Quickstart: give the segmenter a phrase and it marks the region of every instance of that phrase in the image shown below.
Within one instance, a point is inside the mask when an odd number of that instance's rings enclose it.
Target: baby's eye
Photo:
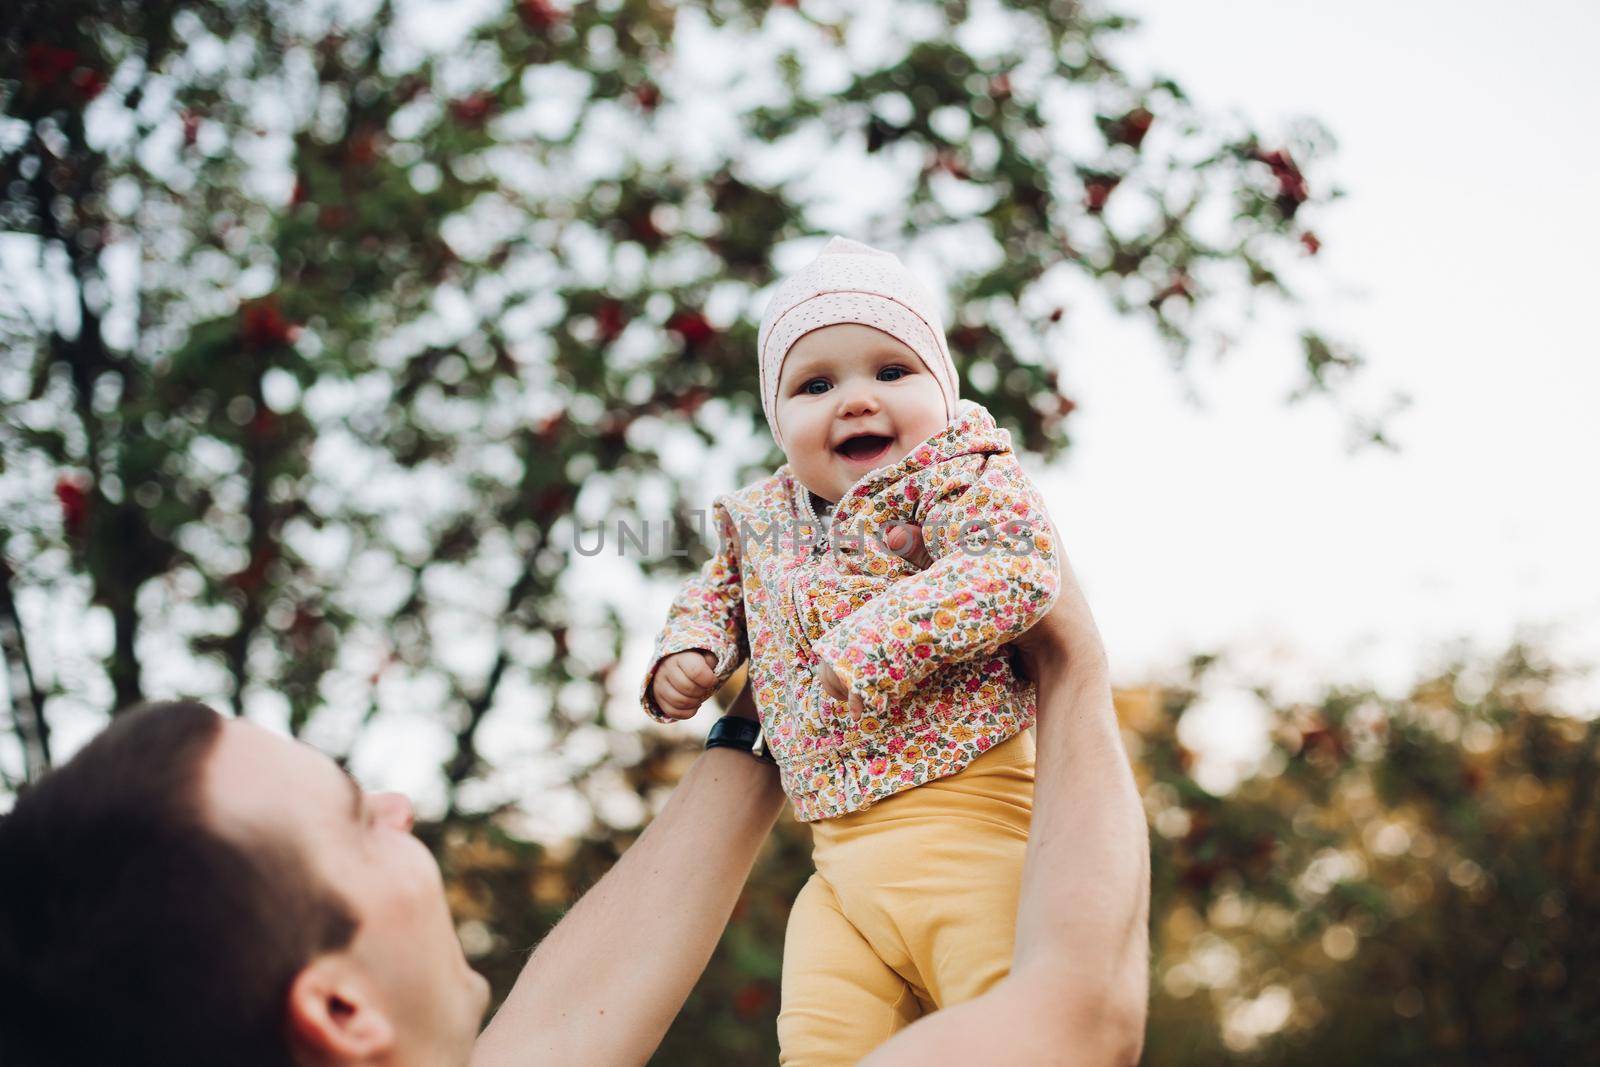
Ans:
[[[903,377],[910,373],[905,367],[897,366],[892,366],[883,369],[879,372],[878,376],[880,380],[893,381]]]
[[[829,387],[827,380],[823,378],[814,378],[804,383],[801,387],[801,393],[809,395],[818,395]]]

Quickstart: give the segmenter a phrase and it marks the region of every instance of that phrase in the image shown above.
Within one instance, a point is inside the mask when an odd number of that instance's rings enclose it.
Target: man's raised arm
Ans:
[[[1137,1063],[1142,1050],[1148,994],[1148,917],[1150,882],[1148,829],[1114,711],[1105,652],[1091,612],[1065,556],[1061,592],[1050,613],[1015,643],[1038,687],[1037,763],[1034,807],[1020,895],[1012,973],[981,997],[927,1016],[903,1030],[863,1061],[863,1067],[928,1067],[933,1064],[1122,1067]]]
[[[708,962],[757,855],[785,800],[774,768],[740,752],[719,747],[703,753],[675,789],[666,806],[616,864],[571,910],[539,945],[475,1048],[472,1067],[548,1064],[569,1067],[644,1063],[653,1053]],[[747,685],[731,710],[754,717],[754,709]]]

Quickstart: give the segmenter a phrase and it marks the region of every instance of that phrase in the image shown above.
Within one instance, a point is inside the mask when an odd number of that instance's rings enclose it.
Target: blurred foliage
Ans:
[[[1271,707],[1272,746],[1261,766],[1224,797],[1207,793],[1187,773],[1193,758],[1176,740],[1175,725],[1205,686],[1201,667],[1194,687],[1124,700],[1154,834],[1152,1063],[1463,1063],[1504,1065],[1585,1061],[1600,1044],[1600,885],[1594,874],[1600,819],[1600,717],[1582,721],[1557,709],[1555,672],[1532,650],[1518,645],[1495,661],[1458,663],[1396,700],[1358,689],[1334,689],[1313,703]]]
[[[180,692],[279,723],[344,756],[390,708],[425,708],[442,749],[442,791],[452,810],[486,811],[517,792],[478,747],[494,711],[541,722],[543,748],[561,755],[580,734],[590,756],[565,760],[577,777],[633,758],[638,745],[608,738],[608,704],[632,710],[633,679],[614,677],[638,575],[669,574],[690,561],[650,554],[605,574],[573,566],[576,532],[634,510],[683,534],[706,497],[702,466],[681,459],[742,431],[762,443],[740,461],[750,479],[782,460],[761,426],[753,345],[766,288],[836,227],[903,253],[948,295],[950,341],[968,394],[988,405],[1024,449],[1049,457],[1069,444],[1053,342],[1071,326],[1071,300],[1094,295],[1152,326],[1181,368],[1259,294],[1292,300],[1286,280],[1319,245],[1305,219],[1338,193],[1320,173],[1331,139],[1308,121],[1277,143],[1196,109],[1172,80],[1129,77],[1107,51],[1131,22],[1063,0],[976,7],[924,0],[854,12],[812,3],[521,0],[479,13],[432,1],[12,2],[0,42],[0,630],[16,744],[0,745],[0,790],[49,765],[51,720]],[[1344,403],[1336,388],[1360,360],[1310,329],[1284,356],[1304,366],[1305,389]]]
[[[1213,661],[1199,660],[1189,685],[1119,691],[1116,705],[1153,830],[1152,999],[1145,1062],[1162,1065],[1479,1064],[1497,1067],[1586,1062],[1600,1043],[1600,717],[1582,721],[1555,709],[1552,672],[1527,648],[1514,647],[1496,660],[1458,662],[1396,700],[1358,689],[1334,689],[1307,703],[1282,703],[1261,692],[1272,741],[1264,757],[1227,792],[1210,792],[1195,779],[1196,756],[1179,741],[1179,722],[1207,698]],[[712,964],[653,1063],[776,1063],[775,1024],[783,929],[789,903],[810,872],[808,831],[785,816],[765,850]],[[466,939],[502,997],[531,945],[632,840],[629,833],[597,834],[550,853],[508,840],[487,824],[454,827],[442,854],[461,912],[497,934]],[[651,795],[665,794],[695,753],[663,740],[637,783]]]

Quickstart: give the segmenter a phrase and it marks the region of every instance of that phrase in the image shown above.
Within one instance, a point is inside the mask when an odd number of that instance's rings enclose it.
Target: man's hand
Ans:
[[[1064,553],[1061,557],[1062,579],[1056,602],[1048,613],[1025,632],[1015,637],[1007,647],[1014,667],[1020,677],[1036,682],[1040,680],[1041,658],[1058,657],[1063,663],[1070,652],[1075,651],[1081,656],[1104,658],[1104,651],[1087,602]],[[898,524],[888,530],[884,540],[891,551],[924,570],[934,562],[925,544],[921,528],[912,524]],[[1063,544],[1057,530],[1047,516],[1056,545]]]
[[[933,560],[926,548],[920,527],[912,524],[896,524],[885,532],[884,542],[890,550],[921,569],[931,566]],[[833,699],[845,703],[848,716],[854,721],[862,719],[865,713],[864,703],[859,696],[851,693],[838,674],[826,662],[818,664],[815,672],[826,694]]]
[[[847,711],[851,719],[859,721],[864,716],[864,705],[860,697],[851,693],[837,673],[826,662],[821,662],[815,671],[827,695],[836,700],[847,703]]]
[[[664,714],[675,720],[685,720],[693,716],[704,702],[720,687],[714,670],[716,661],[711,652],[700,649],[692,649],[666,656],[658,668],[652,684],[652,696]]]
[[[885,542],[891,551],[921,569],[925,569],[932,565],[933,560],[926,547],[921,527],[913,524],[903,523],[890,527],[885,536]]]

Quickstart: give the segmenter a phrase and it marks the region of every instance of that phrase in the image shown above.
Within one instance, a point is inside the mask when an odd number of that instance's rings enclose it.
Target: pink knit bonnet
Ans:
[[[791,347],[806,333],[839,322],[865,324],[890,335],[911,348],[940,386],[945,402],[947,418],[954,418],[959,397],[958,380],[933,296],[894,255],[841,236],[834,236],[813,261],[782,280],[768,302],[758,332],[760,385],[763,410],[775,439],[782,445],[776,418],[777,390],[783,361]]]

